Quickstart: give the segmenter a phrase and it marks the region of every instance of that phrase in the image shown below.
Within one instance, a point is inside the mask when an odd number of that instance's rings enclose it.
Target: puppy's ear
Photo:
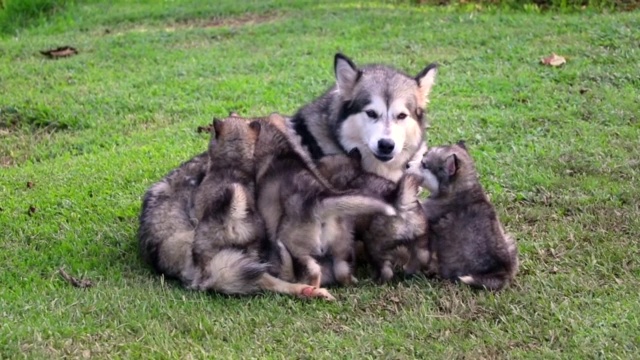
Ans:
[[[362,161],[362,157],[361,153],[357,147],[355,147],[348,153],[348,157],[358,162]]]
[[[249,123],[249,127],[252,131],[256,137],[260,134],[261,126],[261,124],[257,121],[251,121],[253,122]]]
[[[419,91],[418,92],[418,99],[423,107],[429,102],[429,96],[432,88],[435,82],[437,71],[438,64],[432,63],[423,69],[415,78],[417,82]]]
[[[445,159],[445,170],[448,176],[450,177],[454,176],[457,172],[459,168],[459,161],[458,157],[454,154],[451,155]]]
[[[460,147],[466,151],[468,151],[468,150],[466,146],[466,142],[463,140],[459,140],[456,144]]]
[[[341,53],[336,53],[334,60],[334,68],[337,85],[339,93],[344,96],[349,96],[354,88],[362,73],[350,59]]]
[[[212,125],[213,130],[213,134],[212,138],[218,139],[219,137],[223,131],[223,121],[215,118],[213,120],[213,127]]]

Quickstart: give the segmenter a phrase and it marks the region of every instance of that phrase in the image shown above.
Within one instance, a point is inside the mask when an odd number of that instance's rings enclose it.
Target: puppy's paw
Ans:
[[[300,294],[300,297],[307,298],[321,298],[328,301],[334,301],[336,300],[326,289],[309,286],[304,288],[303,288]]]

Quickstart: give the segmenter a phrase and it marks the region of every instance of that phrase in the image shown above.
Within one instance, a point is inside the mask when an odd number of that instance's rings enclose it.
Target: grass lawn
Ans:
[[[356,2],[262,2],[177,0],[173,1],[99,2],[68,9],[47,22],[0,39],[0,338],[0,358],[26,357],[281,358],[640,358],[640,30],[640,13],[592,14],[462,12],[436,8]],[[187,291],[156,276],[138,259],[136,234],[141,198],[146,188],[184,160],[205,149],[208,139],[195,128],[233,110],[248,116],[278,111],[289,114],[324,91],[333,79],[333,54],[343,51],[357,63],[384,62],[414,74],[433,61],[441,63],[428,114],[431,124],[428,139],[434,145],[466,139],[485,185],[505,225],[518,241],[522,268],[514,285],[497,295],[419,278],[376,287],[369,279],[354,287],[334,289],[338,302],[305,301],[269,294],[235,298]],[[48,61],[37,51],[69,44],[79,50],[78,56]],[[63,266],[71,274],[92,280],[93,288],[74,289],[56,273]],[[540,58],[554,52],[567,57],[568,63],[558,69],[541,65]]]

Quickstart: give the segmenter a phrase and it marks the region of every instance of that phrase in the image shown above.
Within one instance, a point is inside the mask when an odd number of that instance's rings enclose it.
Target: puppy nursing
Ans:
[[[303,266],[308,283],[318,288],[322,283],[322,269],[318,259],[328,256],[332,259],[332,271],[338,284],[347,284],[353,281],[351,265],[353,257],[352,235],[352,218],[356,216],[377,213],[389,216],[396,214],[393,207],[381,200],[362,194],[356,190],[344,192],[337,191],[333,188],[328,188],[318,180],[318,176],[309,171],[308,167],[297,158],[283,157],[275,160],[259,181],[258,198],[258,205],[267,223],[267,227],[275,230],[273,236],[284,245],[294,259]],[[331,173],[331,167],[339,165],[326,162],[318,167],[323,171]]]
[[[424,179],[422,184],[432,193],[422,205],[428,220],[428,234],[431,249],[434,253],[438,274],[445,279],[460,281],[473,287],[500,290],[512,281],[518,269],[517,248],[513,239],[505,233],[494,208],[487,197],[478,179],[473,161],[463,141],[451,146],[432,147],[423,157],[419,171]]]
[[[367,257],[381,283],[392,279],[394,265],[402,265],[407,275],[434,267],[442,278],[463,282],[474,287],[500,290],[512,280],[518,269],[516,244],[504,231],[493,208],[479,183],[473,162],[463,143],[432,148],[396,182],[362,170],[358,148],[345,155],[325,156],[314,163],[292,137],[284,119],[275,113],[267,118],[246,119],[235,116],[214,123],[214,131],[208,151],[183,164],[147,192],[141,217],[140,242],[142,253],[159,272],[179,279],[188,287],[200,290],[213,290],[229,294],[245,294],[263,290],[333,300],[333,296],[319,286],[335,283],[345,285],[357,281],[353,275],[355,236],[363,241]],[[425,186],[432,194],[421,204],[418,197],[419,186]]]
[[[420,181],[419,177],[409,174],[403,175],[397,183],[375,174],[366,172],[362,169],[360,152],[357,148],[351,151],[348,156],[340,155],[326,156],[318,161],[318,167],[321,173],[327,177],[332,185],[341,190],[356,190],[365,195],[377,198],[390,204],[394,207],[397,216],[389,216],[377,214],[364,214],[356,217],[352,223],[352,227],[358,239],[362,240],[368,260],[374,268],[376,278],[381,282],[386,282],[393,277],[393,266],[397,264],[403,265],[406,273],[413,273],[428,265],[429,255],[426,240],[426,220],[424,216],[417,197]],[[409,259],[403,259],[398,252],[399,248],[409,249]]]

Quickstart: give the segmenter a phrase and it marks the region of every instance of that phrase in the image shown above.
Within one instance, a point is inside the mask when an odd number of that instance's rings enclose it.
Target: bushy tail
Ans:
[[[335,196],[327,198],[321,201],[319,208],[319,214],[322,219],[329,217],[344,216],[354,216],[381,213],[388,216],[396,216],[396,211],[392,206],[383,201],[371,197],[359,195],[344,195],[340,196]]]
[[[402,211],[412,207],[418,199],[419,188],[421,180],[419,176],[410,173],[406,173],[399,181],[398,186],[398,192],[397,197],[395,201],[395,207],[400,211]]]
[[[517,245],[514,238],[510,234],[505,234],[505,238],[507,243],[507,247],[509,255],[511,261],[510,274],[511,278],[515,277],[518,272],[519,268],[519,264],[518,255]]]
[[[237,220],[241,220],[247,217],[248,203],[248,195],[245,189],[242,185],[237,183],[234,183],[229,186],[229,190],[231,193],[231,198],[229,206],[229,214],[232,219]]]
[[[260,290],[258,281],[267,269],[267,265],[261,262],[255,257],[251,256],[240,250],[234,249],[223,249],[213,256],[202,272],[200,276],[195,282],[192,287],[201,290],[211,290],[227,294],[248,294]]]
[[[502,289],[509,283],[511,279],[509,274],[505,272],[498,273],[478,275],[474,275],[460,276],[459,280],[468,285],[475,288],[497,291]]]

